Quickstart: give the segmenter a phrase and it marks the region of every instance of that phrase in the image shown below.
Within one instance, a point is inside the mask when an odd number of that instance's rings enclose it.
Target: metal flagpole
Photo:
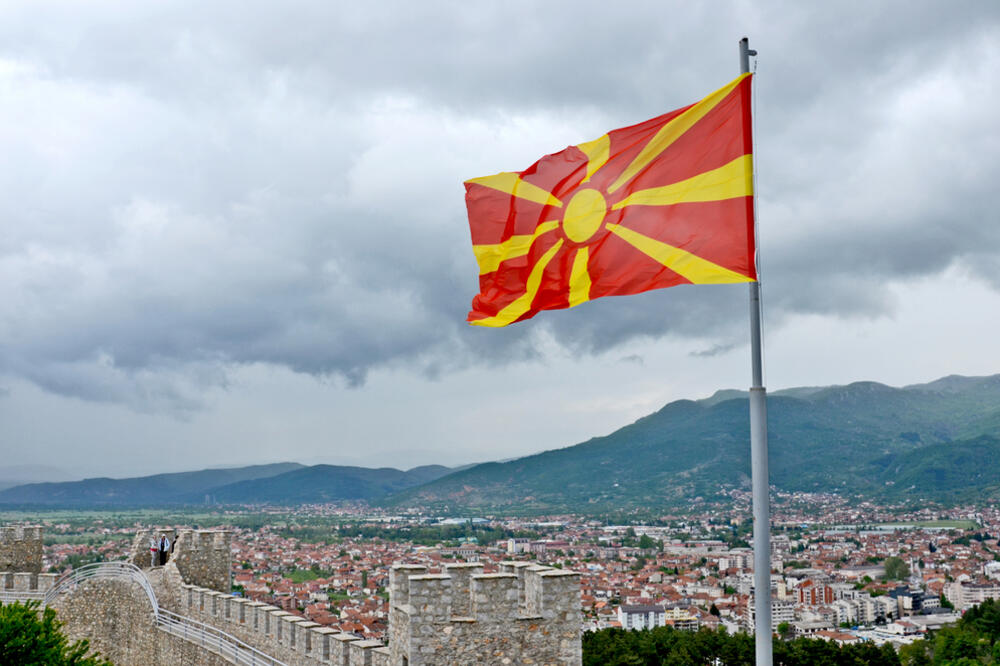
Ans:
[[[772,666],[772,619],[770,573],[770,537],[769,492],[766,405],[766,390],[763,384],[761,328],[760,275],[758,271],[758,281],[749,283],[750,329],[751,337],[752,385],[749,392],[753,519],[754,586],[755,630],[756,666]],[[739,43],[741,73],[749,73],[749,55],[756,55],[756,51],[749,49],[748,38],[744,37]],[[754,210],[754,227],[756,235],[756,204]]]

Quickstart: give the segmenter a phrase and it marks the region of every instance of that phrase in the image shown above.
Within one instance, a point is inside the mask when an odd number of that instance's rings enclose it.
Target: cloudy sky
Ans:
[[[605,434],[675,399],[704,397],[721,388],[745,388],[750,381],[746,286],[684,287],[597,301],[494,331],[467,326],[464,319],[478,282],[464,208],[463,179],[526,168],[541,156],[695,101],[737,76],[739,38],[746,34],[756,50],[756,153],[768,388],[872,380],[900,386],[952,374],[1000,373],[1000,221],[995,200],[1000,174],[1000,2],[620,2],[378,2],[30,2],[0,5],[0,480],[28,465],[53,465],[69,476],[138,474],[286,460],[403,467],[509,458]]]

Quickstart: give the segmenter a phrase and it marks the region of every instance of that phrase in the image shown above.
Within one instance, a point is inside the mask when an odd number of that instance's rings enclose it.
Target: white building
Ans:
[[[772,597],[771,608],[772,632],[776,632],[779,624],[786,622],[790,623],[795,620],[794,603],[779,600]],[[748,605],[748,612],[746,616],[747,622],[747,629],[750,633],[754,633],[755,629],[755,600],[751,595]]]
[[[994,582],[984,583],[952,582],[946,584],[943,591],[946,598],[955,606],[956,610],[963,611],[988,599],[1000,599],[1000,582]]]
[[[623,629],[634,629],[638,630],[666,626],[666,614],[664,608],[658,606],[644,605],[623,605],[618,608],[618,617]]]

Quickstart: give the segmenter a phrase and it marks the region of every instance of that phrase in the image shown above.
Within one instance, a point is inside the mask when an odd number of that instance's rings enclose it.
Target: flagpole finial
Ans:
[[[757,55],[757,51],[749,48],[749,41],[747,37],[743,37],[739,42],[740,58],[740,65],[741,73],[749,73],[749,57]]]

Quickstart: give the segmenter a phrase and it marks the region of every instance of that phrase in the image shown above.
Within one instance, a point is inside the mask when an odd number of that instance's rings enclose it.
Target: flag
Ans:
[[[468,322],[475,325],[499,327],[532,317],[541,310],[567,308],[604,296],[632,294],[683,284],[714,284],[756,281],[753,215],[750,74],[744,74],[697,103],[546,156],[525,170],[466,180],[466,198],[473,248],[479,266],[480,292],[473,300]]]

